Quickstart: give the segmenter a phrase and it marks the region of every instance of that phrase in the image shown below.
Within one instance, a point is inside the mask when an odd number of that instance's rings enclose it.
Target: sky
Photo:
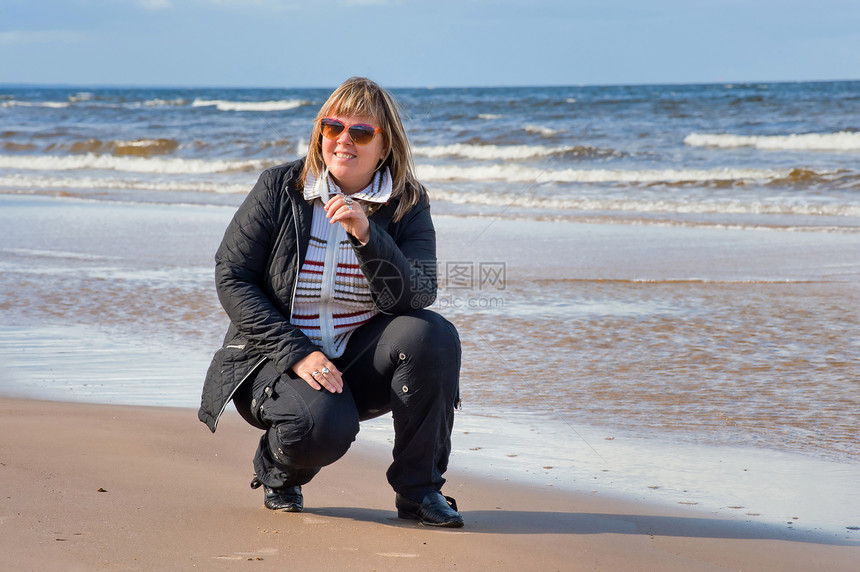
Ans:
[[[388,87],[413,87],[646,84],[860,79],[860,0],[321,0],[0,0],[0,84],[65,84],[79,86],[118,85],[188,87],[332,87],[353,75],[365,75]]]

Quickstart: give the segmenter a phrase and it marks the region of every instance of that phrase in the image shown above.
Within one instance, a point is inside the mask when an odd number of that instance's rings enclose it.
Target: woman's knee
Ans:
[[[273,456],[279,463],[295,467],[321,467],[331,464],[343,456],[354,441],[359,430],[358,414],[351,397],[338,394],[326,396],[327,407],[312,407],[304,417],[293,419],[283,419],[273,424],[269,431],[269,443]]]
[[[455,360],[459,366],[461,351],[459,335],[454,325],[438,313],[428,310],[420,310],[397,317],[393,325],[395,329],[395,339],[392,345],[400,351],[399,360],[410,358],[431,364],[438,364],[439,360],[448,361]]]
[[[332,399],[339,402],[339,407],[331,407],[315,414],[313,427],[309,434],[308,455],[315,460],[312,464],[316,466],[323,466],[332,463],[344,455],[354,441],[359,431],[359,415],[353,399],[348,393],[328,394]]]
[[[459,375],[461,363],[461,349],[459,337],[454,326],[443,317],[431,311],[422,311],[419,316],[405,315],[412,319],[401,323],[402,335],[393,340],[391,358],[396,362],[396,372],[392,380],[392,392],[397,398],[391,407],[420,407],[437,401],[452,404],[456,402],[459,389]]]

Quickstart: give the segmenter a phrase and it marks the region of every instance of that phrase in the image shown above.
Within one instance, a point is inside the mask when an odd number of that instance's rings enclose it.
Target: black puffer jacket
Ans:
[[[221,303],[231,321],[222,348],[216,352],[206,375],[198,416],[214,433],[220,416],[238,387],[267,360],[271,360],[279,371],[285,372],[299,360],[319,349],[290,320],[295,282],[307,251],[314,206],[305,200],[297,184],[303,165],[303,159],[264,171],[228,226],[216,256],[216,288]],[[398,200],[394,198],[370,216],[370,237],[367,244],[362,245],[353,239],[353,246],[377,307],[383,313],[398,314],[429,306],[436,297],[436,241],[427,198],[423,197],[399,222],[391,222]]]

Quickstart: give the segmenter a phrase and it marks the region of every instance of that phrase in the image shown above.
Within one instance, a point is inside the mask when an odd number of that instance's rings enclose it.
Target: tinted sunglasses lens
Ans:
[[[368,126],[358,125],[360,126],[351,126],[349,129],[349,135],[353,142],[359,145],[365,145],[369,143],[373,140],[375,133],[374,129]]]
[[[323,119],[321,122],[322,134],[327,138],[332,139],[336,139],[343,131],[345,126],[341,123],[335,120],[329,119]]]

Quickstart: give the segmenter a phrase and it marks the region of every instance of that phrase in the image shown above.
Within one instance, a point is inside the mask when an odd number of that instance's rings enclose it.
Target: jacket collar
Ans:
[[[384,170],[376,172],[369,185],[363,189],[350,195],[351,198],[374,203],[387,203],[393,191],[390,171],[387,166]],[[319,198],[326,202],[331,194],[343,194],[341,190],[328,174],[328,168],[326,168],[319,180],[312,173],[308,172],[303,190],[305,200],[310,201]]]

